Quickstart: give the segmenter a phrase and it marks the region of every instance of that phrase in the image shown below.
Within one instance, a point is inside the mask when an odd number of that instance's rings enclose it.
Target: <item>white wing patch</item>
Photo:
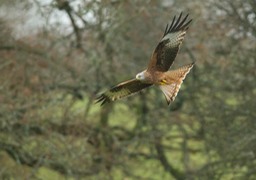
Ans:
[[[186,33],[186,31],[184,31],[182,32],[169,33],[167,34],[162,38],[161,42],[165,40],[169,40],[168,39],[171,41],[182,41],[183,40]]]

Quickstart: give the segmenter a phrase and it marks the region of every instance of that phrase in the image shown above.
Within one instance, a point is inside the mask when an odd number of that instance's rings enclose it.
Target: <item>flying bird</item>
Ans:
[[[158,86],[162,91],[166,99],[168,106],[175,99],[182,83],[186,76],[194,65],[194,63],[188,64],[181,67],[175,70],[169,70],[173,63],[176,57],[186,33],[190,23],[191,23],[192,19],[188,20],[189,13],[184,18],[181,12],[178,18],[174,17],[170,25],[167,24],[165,31],[161,40],[158,44],[153,53],[149,62],[147,69],[137,74],[135,78],[118,84],[100,95],[97,99],[96,103],[101,103],[101,105],[113,101],[123,98],[136,93],[140,91],[153,85]]]

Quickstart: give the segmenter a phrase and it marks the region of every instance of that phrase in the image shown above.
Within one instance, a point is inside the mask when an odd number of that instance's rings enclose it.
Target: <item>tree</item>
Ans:
[[[21,3],[14,1],[1,1],[2,5],[12,10],[13,4],[18,9],[36,12],[42,25],[33,33],[26,33],[22,36],[17,36],[14,30],[21,20],[30,17],[25,15],[14,22],[5,17],[0,17],[0,81],[1,87],[0,104],[0,157],[1,161],[0,178],[49,179],[62,179],[69,177],[80,179],[204,179],[255,179],[255,111],[255,44],[255,2],[238,0],[232,1],[200,1],[192,2],[174,1],[170,4],[166,1],[100,1],[91,0],[81,1],[56,0],[45,4],[35,0]],[[177,66],[196,60],[196,66],[186,80],[174,103],[168,107],[159,89],[153,87],[144,93],[101,107],[94,104],[94,99],[101,90],[133,76],[144,68],[167,23],[180,11],[189,12],[193,20],[175,64]],[[57,14],[66,19],[64,24],[59,18],[51,18]]]

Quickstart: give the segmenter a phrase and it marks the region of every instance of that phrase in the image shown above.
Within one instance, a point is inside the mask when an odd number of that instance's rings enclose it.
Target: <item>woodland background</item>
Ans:
[[[228,179],[256,179],[256,0],[198,0],[194,1],[182,0],[133,0],[127,1],[121,0],[0,0],[0,179],[145,179],[149,180],[162,179]],[[175,101],[168,107],[161,91],[157,88],[150,88],[139,94],[102,107],[93,103],[99,93],[121,81],[131,79],[146,66],[153,50],[162,36],[166,24],[170,22],[174,16],[181,12],[188,13],[193,20],[175,63],[175,68],[195,60],[196,65],[187,77]]]

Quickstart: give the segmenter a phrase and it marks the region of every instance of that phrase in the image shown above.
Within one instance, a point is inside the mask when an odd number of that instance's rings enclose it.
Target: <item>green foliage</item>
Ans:
[[[14,7],[32,8],[40,17],[45,27],[23,37],[16,36],[17,28],[21,23],[17,19],[17,24],[4,16],[0,16],[0,105],[0,179],[208,179],[255,179],[256,165],[255,107],[256,89],[255,76],[256,58],[255,2],[238,0],[216,1],[193,1],[189,2],[175,1],[171,3],[164,1],[55,1],[44,5],[38,1],[28,2]],[[168,107],[160,90],[155,86],[132,97],[101,107],[93,102],[99,92],[121,81],[129,79],[145,67],[155,46],[163,31],[166,23],[179,11],[189,12],[193,20],[175,64],[176,67],[196,60],[196,65],[185,81],[175,101]],[[66,25],[72,32],[63,30],[63,24],[56,19],[53,25],[50,20],[58,12],[72,22]],[[5,8],[13,9],[7,2],[3,1]],[[24,20],[30,16],[24,15]]]

